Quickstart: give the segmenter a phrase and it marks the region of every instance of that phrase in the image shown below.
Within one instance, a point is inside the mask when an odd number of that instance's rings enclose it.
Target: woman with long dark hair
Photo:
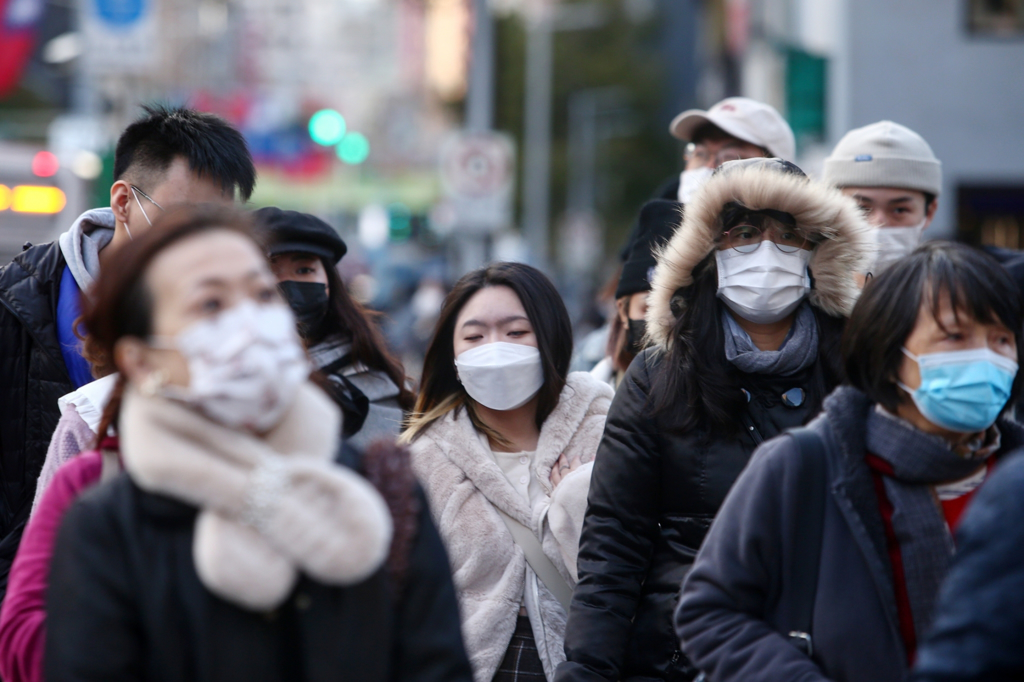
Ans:
[[[946,632],[970,638],[985,630],[1001,631],[991,595],[972,604],[993,618],[932,621],[941,586],[957,549],[952,537],[962,513],[999,459],[1024,445],[1024,426],[1008,416],[1022,383],[1018,372],[1024,317],[1020,292],[1011,277],[991,256],[966,245],[929,241],[868,282],[849,320],[841,346],[848,383],[828,396],[822,413],[802,433],[777,437],[758,449],[726,500],[685,581],[675,619],[684,651],[712,682],[771,682],[782,680],[853,682],[902,682],[917,658],[918,644],[940,621]],[[959,651],[964,669],[981,670],[986,657],[974,641]],[[1020,679],[996,667],[983,680]],[[954,675],[936,674],[934,679],[962,679]]]
[[[642,207],[635,229],[626,248],[627,256],[620,273],[615,291],[615,313],[610,323],[605,357],[591,371],[592,375],[614,387],[618,386],[630,364],[646,345],[646,330],[645,317],[651,284],[650,280],[656,265],[655,255],[670,238],[682,215],[682,203],[665,200],[655,200],[647,203]]]
[[[569,315],[555,287],[539,270],[523,264],[499,263],[468,273],[448,294],[426,355],[420,395],[403,440],[411,442],[413,467],[425,487],[449,554],[462,611],[464,635],[477,682],[551,679],[558,663],[564,659],[563,638],[568,598],[575,579],[576,553],[593,459],[604,425],[612,389],[583,372],[567,373],[573,345]]]
[[[309,378],[310,368],[288,310],[247,218],[229,210],[170,211],[120,253],[118,267],[103,271],[82,315],[89,332],[85,350],[93,363],[113,363],[119,376],[98,432],[116,423],[116,436],[62,466],[39,504],[19,553],[36,571],[32,591],[46,594],[46,612],[12,645],[46,649],[45,674],[49,680],[114,679],[194,680],[201,679],[289,680],[295,679],[468,680],[470,672],[461,642],[455,599],[443,546],[422,503],[414,535],[406,534],[383,496],[357,472],[335,464],[342,422],[338,408]],[[39,679],[40,663],[32,653],[30,670],[18,672],[17,678]]]
[[[760,442],[810,419],[842,377],[838,350],[843,321],[859,294],[852,276],[870,253],[870,231],[853,202],[836,191],[809,180],[796,166],[778,159],[752,159],[725,162],[687,204],[683,221],[659,256],[648,301],[647,333],[655,345],[641,353],[631,365],[615,397],[595,464],[579,554],[579,583],[574,594],[566,637],[567,662],[559,668],[557,680],[686,680],[695,676],[672,629],[672,615],[680,584],[728,490]]]
[[[366,309],[351,297],[338,272],[336,265],[347,251],[347,246],[334,229],[313,215],[271,207],[257,210],[254,215],[263,232],[272,266],[283,295],[297,317],[300,333],[315,366],[326,380],[329,392],[343,409],[346,442],[363,449],[379,437],[396,438],[400,432],[405,413],[413,407],[415,395],[410,391],[402,364],[391,354],[377,323],[378,314]]]

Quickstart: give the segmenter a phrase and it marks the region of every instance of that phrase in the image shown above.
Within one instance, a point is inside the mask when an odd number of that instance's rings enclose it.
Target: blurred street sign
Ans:
[[[154,0],[80,0],[81,17],[84,48],[82,54],[88,70],[94,74],[141,74],[153,68],[156,63],[158,46]]]
[[[512,199],[515,170],[514,146],[509,136],[493,132],[462,132],[453,133],[442,144],[440,158],[440,175],[446,198],[446,208],[452,222],[451,229],[464,232],[491,233],[509,226],[512,220]]]

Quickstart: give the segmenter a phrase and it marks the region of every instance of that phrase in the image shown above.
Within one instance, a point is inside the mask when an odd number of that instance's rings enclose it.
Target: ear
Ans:
[[[114,345],[114,362],[117,370],[121,372],[129,382],[138,385],[154,370],[148,359],[148,348],[142,340],[133,336],[127,336],[119,339]]]
[[[926,212],[926,217],[925,230],[931,225],[933,219],[936,214],[939,202],[939,198],[937,195],[932,201]]]
[[[118,223],[124,224],[128,222],[128,209],[129,205],[132,200],[132,192],[129,183],[123,180],[118,180],[110,187],[110,206]]]

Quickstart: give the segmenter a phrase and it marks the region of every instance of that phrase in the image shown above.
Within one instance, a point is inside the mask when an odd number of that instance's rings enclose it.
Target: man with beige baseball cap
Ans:
[[[665,187],[665,198],[677,199],[685,204],[693,194],[711,175],[714,169],[727,161],[765,156],[793,161],[795,156],[795,137],[789,125],[776,109],[767,104],[743,97],[730,97],[719,102],[706,111],[695,109],[685,111],[676,116],[668,128],[674,137],[688,142],[685,168],[677,183]]]
[[[874,274],[913,251],[921,241],[923,232],[931,223],[935,215],[942,186],[941,164],[926,141],[918,134],[906,127],[891,121],[882,121],[847,132],[824,162],[823,180],[841,189],[843,193],[854,198],[871,223],[877,227],[878,256],[873,270]]]

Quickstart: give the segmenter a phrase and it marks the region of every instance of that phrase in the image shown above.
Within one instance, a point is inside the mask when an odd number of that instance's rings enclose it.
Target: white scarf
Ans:
[[[199,508],[193,544],[194,561],[200,580],[213,593],[248,610],[269,610],[281,604],[292,590],[300,571],[328,585],[354,584],[368,577],[382,565],[389,551],[392,529],[390,514],[382,497],[364,478],[331,462],[340,432],[340,418],[337,408],[318,388],[305,384],[282,422],[261,437],[219,425],[186,406],[165,398],[144,396],[135,391],[126,391],[120,422],[121,454],[127,474],[143,490],[168,496]]]

